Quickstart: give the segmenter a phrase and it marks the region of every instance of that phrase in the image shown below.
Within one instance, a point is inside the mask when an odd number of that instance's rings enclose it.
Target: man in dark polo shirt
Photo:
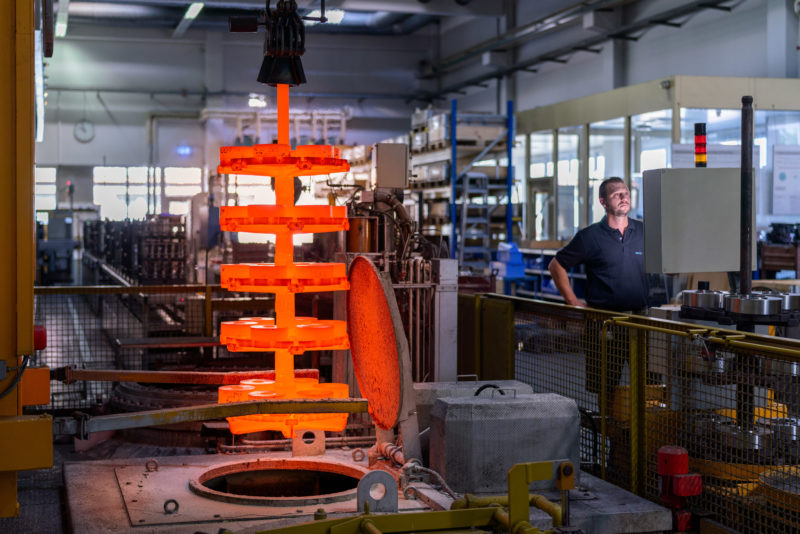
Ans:
[[[607,213],[602,220],[579,231],[567,245],[559,251],[548,266],[554,282],[567,304],[575,306],[586,306],[618,312],[642,313],[647,306],[648,286],[647,277],[644,270],[644,235],[642,222],[628,217],[630,209],[630,191],[621,178],[613,177],[603,181],[599,188],[599,201]],[[599,323],[587,325],[588,345],[586,367],[586,389],[594,393],[600,393],[600,356]],[[607,386],[610,391],[618,384],[627,355],[627,339],[609,340],[609,345],[622,350],[609,350]],[[584,264],[587,277],[585,303],[577,298],[570,284],[567,271],[580,264]],[[620,357],[614,357],[611,352],[620,353]]]
[[[616,176],[602,181],[599,190],[599,200],[607,213],[602,220],[579,231],[565,248],[560,250],[548,266],[553,280],[567,304],[578,306],[586,305],[574,295],[566,271],[580,264],[585,264],[587,274],[586,303],[592,307],[622,312],[635,312],[643,310],[647,306],[648,286],[644,266],[644,243],[643,224],[637,220],[628,218],[630,207],[630,193],[623,180]]]

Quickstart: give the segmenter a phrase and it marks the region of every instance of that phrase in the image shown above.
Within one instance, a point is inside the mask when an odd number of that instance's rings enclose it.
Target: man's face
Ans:
[[[627,216],[630,210],[630,192],[625,184],[618,183],[614,183],[609,185],[606,199],[601,198],[600,202],[605,209],[607,214],[618,217]]]

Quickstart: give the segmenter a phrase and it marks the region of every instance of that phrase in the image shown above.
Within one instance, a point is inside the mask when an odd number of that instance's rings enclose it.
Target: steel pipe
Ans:
[[[92,417],[87,414],[77,413],[74,419],[59,419],[54,421],[53,435],[73,435],[86,440],[91,433],[103,431],[166,425],[178,423],[202,421],[249,415],[272,414],[333,413],[368,413],[368,404],[366,399],[301,400],[251,401],[217,404],[209,404],[185,407]]]
[[[51,378],[70,384],[77,381],[99,381],[122,382],[188,384],[229,385],[238,384],[243,380],[256,378],[274,380],[274,371],[212,372],[168,371],[116,370],[88,369],[77,369],[70,367],[51,370]],[[300,372],[296,376],[306,376]]]

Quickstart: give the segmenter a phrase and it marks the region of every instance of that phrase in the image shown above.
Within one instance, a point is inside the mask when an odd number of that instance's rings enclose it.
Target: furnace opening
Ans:
[[[196,493],[212,499],[235,503],[283,506],[297,506],[344,501],[355,497],[358,484],[361,478],[367,471],[358,467],[327,461],[290,459],[270,460],[265,459],[256,461],[235,463],[213,468],[190,482],[191,489]]]

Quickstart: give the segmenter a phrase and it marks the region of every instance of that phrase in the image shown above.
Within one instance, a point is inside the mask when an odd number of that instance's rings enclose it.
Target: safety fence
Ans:
[[[176,370],[213,369],[245,369],[249,367],[269,368],[271,363],[264,354],[230,353],[218,343],[219,323],[241,317],[271,315],[274,305],[272,295],[240,295],[222,290],[219,286],[184,285],[180,286],[84,286],[38,287],[34,289],[35,315],[33,323],[47,327],[48,347],[36,354],[31,364],[48,366],[52,370],[70,366],[76,369]],[[38,408],[47,410],[84,409],[105,404],[112,394],[112,382],[79,381],[67,384],[57,380],[51,380],[51,405]],[[319,302],[308,302],[308,307],[320,308]]]
[[[574,399],[582,414],[581,449],[583,469],[656,502],[661,502],[656,452],[663,445],[677,445],[689,450],[689,471],[703,475],[703,494],[689,499],[690,507],[739,532],[800,532],[800,341],[724,329],[515,298],[491,295],[483,300],[514,307],[514,378],[530,384],[536,392],[554,392]]]

